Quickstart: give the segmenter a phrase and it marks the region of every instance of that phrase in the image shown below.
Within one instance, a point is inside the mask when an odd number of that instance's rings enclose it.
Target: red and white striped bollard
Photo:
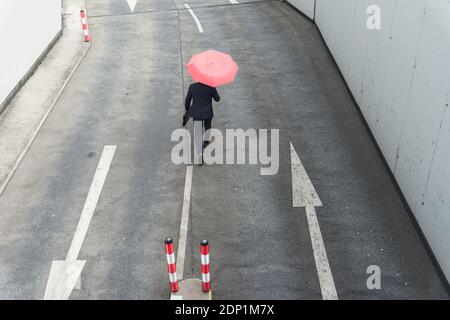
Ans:
[[[176,292],[179,290],[179,286],[176,271],[176,264],[175,259],[174,248],[173,239],[169,237],[170,238],[166,238],[165,243],[165,249],[167,261],[169,276],[170,286],[171,292]]]
[[[84,10],[80,10],[80,11],[82,26],[84,33],[84,40],[85,42],[89,42],[90,41],[90,37],[88,28],[86,15]]]
[[[210,277],[210,271],[209,250],[209,245],[207,240],[202,240],[201,243],[201,260],[202,282],[202,289],[204,292],[208,292],[211,290]]]

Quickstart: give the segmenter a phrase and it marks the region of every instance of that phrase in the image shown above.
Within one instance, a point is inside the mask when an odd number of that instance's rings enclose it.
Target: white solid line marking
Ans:
[[[190,8],[188,4],[184,4],[184,5],[188,10],[195,21],[197,25],[198,29],[200,33],[203,33],[203,29],[201,24],[199,20],[191,8]]]
[[[105,146],[94,177],[91,185],[77,226],[66,260],[73,261],[77,259],[80,250],[90,224],[93,214],[95,210],[108,172],[117,146]]]
[[[187,166],[186,170],[186,174],[184,194],[183,200],[181,221],[177,256],[177,274],[179,280],[183,279],[184,266],[187,238],[188,225],[190,206],[191,190],[192,186],[193,166]]]
[[[230,0],[228,1],[232,4],[238,4],[240,3],[236,0]]]
[[[338,296],[328,259],[315,209],[315,207],[321,207],[322,203],[299,157],[291,143],[290,145],[291,153],[292,185],[293,207],[304,207],[306,212],[313,252],[323,300],[337,300]]]
[[[312,245],[316,267],[320,284],[322,295],[323,300],[338,300],[338,297],[334,281],[328,259],[325,247],[321,233],[316,213],[315,208],[308,205],[305,209],[307,217]]]

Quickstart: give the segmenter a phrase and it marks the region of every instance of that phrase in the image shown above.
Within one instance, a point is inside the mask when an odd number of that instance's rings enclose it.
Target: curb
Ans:
[[[17,94],[23,87],[30,78],[31,78],[42,62],[61,37],[63,34],[63,25],[59,31],[37,59],[8,95],[3,102],[0,103],[0,117],[3,112],[7,109],[11,102]]]
[[[64,91],[64,90],[68,84],[89,50],[91,46],[90,42],[87,43],[82,43],[80,47],[82,48],[81,53],[74,66],[72,67],[70,72],[62,84],[56,95],[52,101],[47,111],[45,112],[38,125],[31,136],[31,137],[17,158],[13,166],[4,181],[0,181],[0,197],[19,166],[27,152],[33,143],[40,130],[45,123],[48,117]],[[33,72],[37,70],[37,69],[56,42],[55,40],[51,46],[42,58],[36,66]],[[60,39],[60,36],[63,34],[64,28],[62,28],[60,35],[56,40]],[[84,0],[85,6],[86,8],[86,3]],[[22,85],[25,84],[25,80]],[[4,108],[5,110],[8,108]],[[1,111],[0,114],[1,117]]]

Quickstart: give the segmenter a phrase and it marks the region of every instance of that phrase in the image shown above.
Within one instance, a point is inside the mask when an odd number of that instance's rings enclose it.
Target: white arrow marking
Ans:
[[[187,236],[189,216],[192,181],[193,171],[193,166],[187,166],[186,170],[186,174],[184,194],[183,200],[181,221],[177,258],[177,276],[179,280],[183,279],[184,267],[185,254],[186,250]]]
[[[293,207],[304,207],[306,212],[315,262],[323,300],[337,300],[338,297],[327,255],[315,209],[316,206],[322,206],[322,203],[303,165],[291,142],[290,146],[291,152],[292,184],[293,200]]]
[[[63,260],[58,261],[54,260],[52,264],[49,277],[47,283],[46,292],[45,290],[44,300],[67,300],[81,275],[81,272],[86,262],[87,261],[82,260],[70,261]]]
[[[92,217],[95,210],[108,172],[117,146],[105,146],[98,165],[83,208],[66,260],[53,261],[48,279],[44,297],[45,300],[67,300],[80,277],[81,273],[86,261],[82,260],[77,260],[80,250],[88,230]]]
[[[315,209],[314,207],[305,207],[307,217],[314,257],[317,271],[323,300],[338,300],[338,297],[334,282],[333,276],[331,270],[328,259],[320,228]]]
[[[305,207],[310,206],[314,207],[323,205],[319,197],[302,164],[300,159],[291,142],[290,146],[291,150],[291,159],[293,195],[293,207]]]
[[[129,6],[131,12],[133,13],[136,5],[137,4],[137,0],[127,0],[127,2]]]
[[[188,4],[184,4],[184,5],[188,10],[191,15],[196,23],[198,28],[198,31],[201,33],[203,33],[203,29],[201,24],[199,20],[192,9],[190,7]]]

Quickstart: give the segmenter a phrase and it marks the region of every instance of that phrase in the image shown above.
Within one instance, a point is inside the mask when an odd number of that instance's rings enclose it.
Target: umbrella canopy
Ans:
[[[217,87],[223,85],[233,82],[236,74],[238,70],[238,66],[231,56],[225,53],[214,50],[208,50],[193,56],[187,66],[188,71],[193,80],[213,87]]]

